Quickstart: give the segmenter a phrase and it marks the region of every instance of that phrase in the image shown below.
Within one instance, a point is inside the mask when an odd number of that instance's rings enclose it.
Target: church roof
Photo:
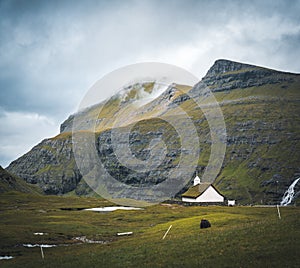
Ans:
[[[200,184],[190,187],[186,192],[182,194],[182,197],[195,198],[199,197],[202,194],[211,186],[222,196],[223,196],[212,184],[208,183],[200,183]]]
[[[189,188],[186,192],[182,194],[182,197],[189,197],[196,198],[201,195],[201,194],[207,190],[207,188],[212,184],[206,183],[200,183],[202,184],[198,184]]]

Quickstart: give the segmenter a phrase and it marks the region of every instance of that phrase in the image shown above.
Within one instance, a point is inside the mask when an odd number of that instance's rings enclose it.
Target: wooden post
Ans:
[[[166,236],[172,227],[172,225],[170,225],[170,226],[164,235],[162,239],[163,240],[164,240]]]
[[[43,251],[42,246],[40,246],[42,259],[44,259],[44,255]]]
[[[281,219],[280,210],[279,209],[279,205],[277,205],[278,216],[280,220]]]
[[[121,233],[117,233],[117,236],[132,235],[134,233],[132,232],[125,232]]]

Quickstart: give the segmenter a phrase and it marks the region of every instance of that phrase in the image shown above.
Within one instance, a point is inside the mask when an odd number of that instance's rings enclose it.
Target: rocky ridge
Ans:
[[[292,83],[294,80],[294,75],[292,74],[280,72],[268,69],[247,64],[239,63],[234,62],[226,60],[217,60],[207,73],[203,80],[204,83],[211,88],[213,92],[224,91],[230,90],[238,88],[240,89],[258,86],[283,83]]]

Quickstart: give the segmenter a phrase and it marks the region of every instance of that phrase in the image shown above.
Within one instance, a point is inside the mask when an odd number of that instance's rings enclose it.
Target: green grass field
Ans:
[[[276,207],[235,207],[213,206],[203,207],[195,206],[191,207],[169,204],[161,204],[134,211],[118,211],[107,213],[100,213],[75,209],[80,208],[87,208],[114,205],[100,198],[74,197],[40,196],[10,192],[1,194],[0,203],[0,256],[10,255],[15,258],[8,260],[0,260],[0,267],[204,267],[300,267],[300,259],[298,251],[300,247],[300,209],[296,207],[286,207],[280,208],[282,219],[278,218]],[[41,258],[41,251],[39,247],[27,248],[22,245],[27,243],[36,244],[56,244],[60,246],[49,248],[43,248],[45,259]],[[103,241],[103,244],[96,244],[80,243],[73,238],[85,236],[91,240]],[[213,227],[207,229],[199,229],[199,223],[202,218],[208,219]],[[117,236],[116,232],[128,232],[133,231],[133,236]],[[161,239],[171,224],[171,229],[164,240]],[[35,232],[48,233],[42,236],[34,235]],[[61,210],[70,207],[74,210]]]

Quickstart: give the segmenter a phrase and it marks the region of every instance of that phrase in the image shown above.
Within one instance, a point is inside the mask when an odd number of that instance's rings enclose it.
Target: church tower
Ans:
[[[194,186],[200,184],[200,177],[199,179],[198,174],[194,179]]]

